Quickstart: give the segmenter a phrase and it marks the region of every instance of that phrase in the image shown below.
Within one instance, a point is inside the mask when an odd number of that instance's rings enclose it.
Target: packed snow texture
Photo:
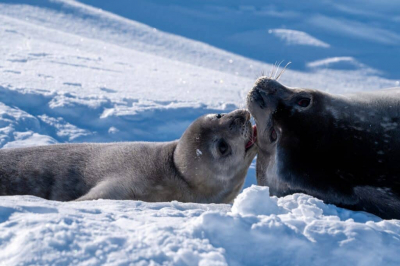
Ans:
[[[270,197],[268,187],[253,186],[244,190],[235,201],[233,205],[196,204],[175,202],[165,203],[146,203],[138,201],[117,201],[103,200],[71,203],[53,202],[29,196],[3,198],[0,209],[0,261],[5,265],[79,265],[97,265],[101,264],[128,265],[292,265],[399,265],[398,249],[400,245],[400,220],[386,221],[365,213],[349,211],[325,204],[319,200],[303,194],[296,194],[282,198]]]
[[[225,112],[244,107],[247,93],[261,72],[269,73],[275,60],[289,59],[295,66],[284,74],[281,80],[285,85],[310,87],[334,93],[375,90],[399,85],[393,66],[394,53],[398,52],[399,34],[394,31],[400,20],[395,10],[398,5],[384,0],[381,8],[358,1],[342,4],[334,2],[334,9],[327,9],[325,4],[309,3],[309,11],[295,1],[280,1],[290,5],[286,10],[278,2],[261,8],[260,1],[215,1],[210,5],[205,2],[172,0],[170,6],[154,0],[150,1],[32,0],[1,0],[0,8],[0,149],[67,142],[158,141],[177,139],[194,119],[203,114]],[[61,203],[26,196],[4,197],[0,198],[0,264],[9,265],[55,264],[59,265],[138,264],[262,265],[281,264],[317,265],[334,264],[354,265],[399,264],[400,221],[385,221],[366,213],[349,211],[326,204],[312,197],[300,194],[279,198],[269,197],[268,188],[252,187],[240,194],[233,205],[211,205],[172,203],[149,203],[129,201],[105,201]],[[255,163],[250,168],[245,187],[255,183]],[[230,23],[237,14],[245,23],[242,28]],[[371,10],[385,12],[388,16],[372,15]],[[125,18],[110,12],[106,9],[119,13],[123,9]],[[153,26],[165,26],[169,34]],[[102,6],[106,11],[81,2]],[[344,48],[340,41],[344,40],[351,46]],[[368,27],[366,17],[371,19],[373,27]],[[210,34],[204,34],[205,26]]]

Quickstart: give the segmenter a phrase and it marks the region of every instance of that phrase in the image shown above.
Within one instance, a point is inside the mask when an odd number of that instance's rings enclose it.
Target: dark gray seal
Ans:
[[[346,95],[333,95],[316,90],[285,87],[273,79],[262,77],[256,81],[255,85],[248,95],[248,107],[256,122],[257,128],[257,144],[259,148],[257,163],[257,180],[259,185],[268,185],[273,195],[282,196],[297,192],[305,193],[319,198],[328,203],[354,210],[363,210],[377,215],[383,218],[400,218],[400,88],[350,94]]]
[[[253,129],[250,122],[250,112],[243,110],[237,110],[228,114],[206,115],[199,118],[190,125],[179,140],[170,142],[160,143],[139,142],[98,144],[67,144],[0,150],[0,195],[33,195],[47,199],[61,201],[102,199],[129,199],[153,202],[178,200],[183,202],[230,203],[241,190],[249,167],[257,152],[253,137]]]

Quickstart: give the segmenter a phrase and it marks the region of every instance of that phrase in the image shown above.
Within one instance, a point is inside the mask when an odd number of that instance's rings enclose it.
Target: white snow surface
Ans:
[[[67,142],[162,141],[177,139],[194,119],[203,114],[225,112],[244,107],[246,94],[260,73],[269,73],[274,62],[267,63],[244,57],[186,37],[167,33],[136,21],[73,0],[1,0],[0,5],[0,149]],[[400,265],[400,220],[382,220],[370,214],[341,209],[306,195],[297,194],[281,198],[269,197],[268,188],[252,186],[255,182],[255,166],[253,162],[244,189],[232,205],[181,203],[149,203],[130,201],[53,202],[29,196],[0,197],[0,265],[198,265]],[[324,51],[323,57],[308,59],[306,72],[287,69],[281,80],[285,85],[300,87],[306,86],[334,93],[375,90],[399,85],[398,80],[385,78],[380,71],[349,55],[337,54],[332,39],[318,37],[318,27],[340,32],[346,36],[370,40],[371,30],[380,36],[375,45],[396,45],[399,40],[397,34],[375,28],[369,29],[363,24],[352,22],[347,30],[345,21],[324,16],[313,16],[304,28],[293,30],[276,25],[279,18],[297,19],[302,11],[288,12],[273,8],[255,10],[250,1],[248,6],[238,5],[239,13],[274,16],[273,24],[259,29],[239,31],[231,35],[230,40],[253,40],[257,36],[268,35],[268,29],[275,29],[275,36],[293,46],[317,48]],[[220,6],[210,13],[210,22],[218,12],[230,14],[234,11],[227,1],[225,9]],[[208,17],[194,7],[184,7],[184,13]],[[361,1],[352,1],[352,12],[365,5]],[[167,10],[179,10],[179,4],[175,4]],[[342,10],[351,13],[347,6],[337,5]],[[382,19],[388,23],[398,23],[398,16],[396,21]]]
[[[101,264],[124,265],[315,265],[399,265],[398,249],[400,244],[400,221],[396,220],[389,221],[381,220],[372,215],[340,209],[304,194],[296,194],[282,198],[270,197],[268,187],[253,186],[244,190],[232,205],[198,204],[173,202],[165,203],[146,203],[138,201],[120,201],[100,200],[89,202],[78,202],[68,203],[49,201],[30,196],[4,197],[0,207],[0,260],[4,265],[97,265]]]

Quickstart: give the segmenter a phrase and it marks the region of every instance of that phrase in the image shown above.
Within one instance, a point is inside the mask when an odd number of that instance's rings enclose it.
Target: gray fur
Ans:
[[[316,90],[287,87],[268,77],[262,77],[257,80],[255,85],[248,95],[248,107],[255,119],[258,133],[257,143],[259,150],[257,161],[257,180],[259,185],[268,185],[272,195],[282,196],[298,192],[306,193],[322,199],[326,202],[350,209],[367,211],[385,218],[393,218],[400,219],[400,166],[398,158],[400,158],[400,88],[395,88],[370,92],[362,92],[344,95],[333,95]],[[305,99],[309,101],[303,106],[299,103]]]
[[[212,115],[203,116],[196,120],[185,132],[180,140],[161,143],[137,142],[97,144],[64,144],[36,147],[9,149],[0,150],[0,195],[33,195],[51,200],[68,201],[72,200],[113,199],[131,199],[151,202],[176,200],[184,202],[231,202],[239,192],[243,184],[249,166],[257,151],[256,145],[245,153],[244,146],[248,138],[243,136],[243,127],[247,126],[249,115],[247,111],[237,110],[227,115],[222,119],[214,120]],[[214,141],[224,137],[232,147],[232,154],[225,158],[216,155]],[[196,150],[201,150],[201,154]]]

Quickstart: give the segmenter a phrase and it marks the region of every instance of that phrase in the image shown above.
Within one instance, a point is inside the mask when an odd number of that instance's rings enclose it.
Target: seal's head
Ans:
[[[282,196],[297,192],[303,192],[339,206],[357,210],[366,210],[384,217],[400,217],[400,176],[400,167],[398,160],[400,153],[400,129],[399,125],[400,103],[400,89],[371,92],[366,92],[343,95],[333,95],[316,90],[286,87],[273,79],[261,77],[256,82],[247,99],[248,108],[255,119],[258,134],[257,139],[258,151],[256,171],[258,185],[268,185],[272,195]]]
[[[323,107],[323,93],[315,90],[305,89],[289,88],[270,78],[262,77],[257,80],[255,85],[248,95],[247,101],[249,110],[254,117],[259,131],[263,133],[259,137],[257,143],[261,150],[273,152],[281,137],[288,137],[282,134],[284,130],[286,135],[291,133],[293,128],[304,128],[307,124],[311,120],[313,116],[318,116],[319,112]]]
[[[326,112],[336,99],[323,92],[309,89],[289,88],[272,79],[265,77],[261,77],[256,82],[253,88],[248,95],[247,101],[248,107],[256,122],[258,133],[257,144],[259,148],[257,163],[257,180],[259,185],[268,185],[272,194],[280,196],[293,192],[302,192],[317,187],[331,188],[332,184],[326,185],[329,181],[320,179],[310,180],[310,176],[325,176],[323,172],[317,173],[311,173],[318,168],[310,165],[319,164],[326,165],[326,158],[320,158],[325,154],[322,150],[330,147],[333,143],[330,135],[334,131],[330,130],[335,126],[333,119],[333,112]]]
[[[236,110],[226,114],[210,114],[200,117],[191,124],[184,133],[179,141],[174,154],[174,158],[175,164],[178,170],[188,183],[192,187],[201,192],[202,195],[210,196],[202,201],[206,202],[231,202],[239,192],[242,186],[249,167],[257,152],[256,139],[256,129],[252,127],[250,120],[250,113],[246,110]]]

